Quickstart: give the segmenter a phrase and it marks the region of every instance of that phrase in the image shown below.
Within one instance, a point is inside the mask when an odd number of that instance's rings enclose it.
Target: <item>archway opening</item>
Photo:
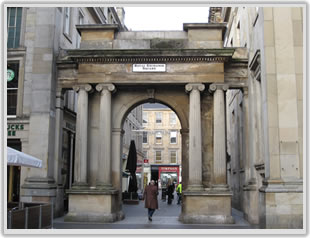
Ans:
[[[158,210],[158,216],[172,216],[177,219],[181,211],[181,206],[176,189],[178,185],[182,180],[182,141],[181,132],[182,126],[178,116],[174,110],[168,105],[158,101],[150,103],[145,101],[134,105],[126,113],[122,122],[123,135],[122,146],[122,190],[123,210],[125,217],[142,216],[146,214],[142,199],[145,188],[153,179],[158,189],[158,203],[160,210]],[[136,175],[137,194],[134,195],[129,192],[132,177],[127,167],[129,156],[130,144],[133,140],[136,148]],[[168,192],[169,185],[173,186],[173,190],[172,194]],[[131,206],[135,204],[139,206]]]

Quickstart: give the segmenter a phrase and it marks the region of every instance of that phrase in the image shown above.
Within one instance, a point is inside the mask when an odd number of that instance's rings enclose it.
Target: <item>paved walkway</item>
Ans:
[[[181,206],[177,204],[177,197],[175,193],[175,198],[172,204],[168,205],[166,201],[159,199],[159,209],[155,211],[152,222],[148,221],[147,210],[144,206],[144,201],[140,200],[138,205],[123,205],[123,211],[125,214],[125,218],[124,220],[113,223],[104,224],[100,223],[96,223],[64,222],[64,217],[54,219],[54,223],[53,228],[56,229],[251,229],[255,228],[242,218],[242,213],[234,209],[232,210],[232,214],[235,220],[235,224],[212,224],[208,225],[204,224],[184,224],[177,220],[181,211]]]

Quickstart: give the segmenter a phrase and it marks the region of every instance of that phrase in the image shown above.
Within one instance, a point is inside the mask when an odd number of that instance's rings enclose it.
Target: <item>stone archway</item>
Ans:
[[[121,198],[121,177],[122,171],[120,167],[121,165],[121,152],[122,148],[121,144],[123,140],[123,132],[122,130],[124,121],[131,110],[144,103],[153,102],[151,103],[157,102],[166,105],[176,113],[180,121],[181,125],[182,157],[182,166],[186,169],[182,169],[182,180],[186,187],[188,176],[188,108],[184,108],[174,102],[177,96],[180,101],[185,101],[186,105],[188,102],[188,96],[184,92],[184,90],[176,90],[173,97],[167,94],[167,90],[161,89],[157,87],[156,89],[150,89],[146,88],[141,88],[134,93],[126,92],[128,89],[124,91],[120,91],[118,96],[116,92],[113,98],[112,109],[113,107],[112,118],[114,118],[112,125],[112,171],[113,175],[112,182],[114,186],[119,188],[119,199]],[[120,207],[119,209],[122,210],[121,205],[123,201],[119,200]],[[169,90],[171,94],[171,90]]]
[[[122,123],[127,113],[137,104],[147,101],[159,101],[170,106],[179,117],[182,127],[182,161],[185,181],[181,219],[184,223],[232,223],[231,208],[231,193],[226,182],[225,91],[229,88],[246,88],[247,70],[247,62],[242,51],[235,49],[204,49],[200,46],[210,44],[208,37],[212,29],[212,37],[219,36],[220,43],[224,24],[190,24],[185,27],[188,32],[188,43],[193,48],[171,49],[121,49],[117,48],[99,49],[98,45],[110,43],[116,46],[124,36],[136,39],[137,35],[129,33],[115,33],[118,29],[114,26],[78,26],[82,36],[82,45],[84,49],[67,51],[67,55],[58,62],[58,88],[74,88],[78,94],[78,99],[76,147],[75,180],[72,189],[68,191],[69,197],[69,212],[64,220],[85,221],[112,222],[123,218],[121,204],[121,153]],[[143,64],[148,71],[134,71],[134,64]],[[158,63],[166,69],[157,71]],[[201,33],[207,38],[202,45]]]

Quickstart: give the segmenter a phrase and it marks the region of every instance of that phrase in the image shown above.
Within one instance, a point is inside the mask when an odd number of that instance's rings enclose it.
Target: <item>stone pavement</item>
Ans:
[[[144,206],[144,201],[140,200],[138,205],[123,205],[123,211],[125,215],[125,219],[114,223],[105,223],[107,224],[98,223],[64,222],[64,217],[54,219],[53,229],[58,229],[255,229],[255,227],[250,225],[249,223],[242,218],[242,213],[234,209],[232,210],[233,216],[235,220],[235,224],[184,224],[178,221],[178,217],[181,212],[181,205],[177,205],[177,197],[175,193],[175,198],[172,204],[168,205],[166,201],[159,199],[159,209],[155,211],[152,222],[148,221],[147,210]]]

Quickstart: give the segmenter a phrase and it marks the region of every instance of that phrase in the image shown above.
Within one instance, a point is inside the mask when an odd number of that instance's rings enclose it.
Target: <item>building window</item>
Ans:
[[[22,18],[22,8],[11,7],[13,8],[8,8],[7,17],[7,28],[8,32],[7,45],[8,48],[18,48],[20,45],[21,26]]]
[[[171,114],[170,112],[170,125],[175,125],[176,123],[176,115],[173,111]]]
[[[162,113],[161,112],[157,112],[155,113],[156,117],[156,124],[161,124],[162,122]]]
[[[145,131],[143,131],[143,144],[147,144],[148,142],[148,133]]]
[[[81,25],[84,23],[84,16],[82,12],[80,11],[79,10],[78,19],[78,24]],[[76,48],[80,48],[81,37],[78,33],[77,35],[77,41]]]
[[[143,158],[146,159],[148,158],[148,151],[146,150],[144,151],[143,152]]]
[[[70,26],[71,20],[70,22],[71,14],[71,9],[69,7],[65,7],[64,15],[65,13],[64,20],[64,33],[68,36],[70,36]]]
[[[156,132],[155,135],[155,143],[158,144],[162,144],[162,132]]]
[[[148,123],[148,113],[144,111],[143,112],[143,126],[146,126]]]
[[[17,104],[18,92],[18,84],[19,66],[19,62],[8,62],[7,67],[7,115],[16,115]]]
[[[176,144],[177,142],[177,131],[170,131],[170,144]]]
[[[170,163],[172,163],[176,164],[177,162],[177,152],[175,151],[170,151]]]
[[[155,163],[161,163],[162,158],[162,154],[161,151],[155,151]]]

